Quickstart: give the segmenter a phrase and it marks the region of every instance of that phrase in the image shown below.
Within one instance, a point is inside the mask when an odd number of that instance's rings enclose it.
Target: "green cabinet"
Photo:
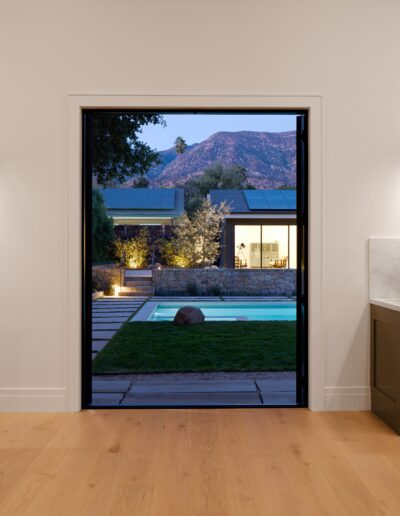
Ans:
[[[400,433],[400,312],[398,311],[380,307],[375,305],[371,305],[371,397],[372,411],[398,433]]]

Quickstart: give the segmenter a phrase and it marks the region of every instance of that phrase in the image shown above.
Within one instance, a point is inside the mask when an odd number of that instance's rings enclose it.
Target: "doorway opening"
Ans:
[[[307,111],[203,110],[83,110],[83,249],[83,386],[82,399],[84,407],[236,407],[307,406],[307,192],[307,170],[308,120]]]

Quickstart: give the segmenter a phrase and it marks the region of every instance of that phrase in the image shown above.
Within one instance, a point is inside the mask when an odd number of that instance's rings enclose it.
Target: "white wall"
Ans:
[[[397,0],[338,0],[331,2],[316,0],[261,0],[149,1],[114,0],[25,1],[2,0],[0,20],[1,81],[0,86],[0,235],[1,307],[0,314],[0,410],[35,409],[61,410],[66,408],[68,368],[66,342],[67,316],[67,207],[65,164],[68,93],[96,93],[282,95],[323,95],[323,327],[325,408],[362,408],[368,406],[368,287],[367,236],[400,235],[400,101],[399,32],[400,4]]]

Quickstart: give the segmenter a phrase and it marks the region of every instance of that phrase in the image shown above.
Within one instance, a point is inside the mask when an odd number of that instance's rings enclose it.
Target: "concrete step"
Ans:
[[[129,293],[125,293],[124,296],[133,297],[140,297],[144,295],[144,293],[142,292],[131,292]],[[151,293],[149,293],[149,296],[151,296]]]
[[[152,285],[147,285],[149,286],[124,286],[120,288],[120,292],[121,294],[128,293],[133,291],[138,292],[138,291],[151,292],[153,291],[153,289]]]
[[[140,281],[129,279],[125,279],[125,283],[124,281],[125,286],[152,286],[152,281]]]
[[[136,296],[138,297],[143,296],[151,296],[153,293],[153,289],[151,285],[143,287],[135,287],[127,286],[121,287],[119,295],[124,296]]]
[[[150,270],[134,270],[126,269],[124,275],[125,273],[125,277],[130,277],[147,278],[151,278],[152,276],[152,271]]]

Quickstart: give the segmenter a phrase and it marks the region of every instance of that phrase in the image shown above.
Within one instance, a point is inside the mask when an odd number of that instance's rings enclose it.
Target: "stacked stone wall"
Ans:
[[[153,270],[153,282],[155,295],[178,295],[193,294],[197,291],[199,295],[230,295],[253,296],[257,295],[270,296],[294,296],[296,292],[296,270],[292,269],[216,269],[212,268],[204,269],[165,269]]]

